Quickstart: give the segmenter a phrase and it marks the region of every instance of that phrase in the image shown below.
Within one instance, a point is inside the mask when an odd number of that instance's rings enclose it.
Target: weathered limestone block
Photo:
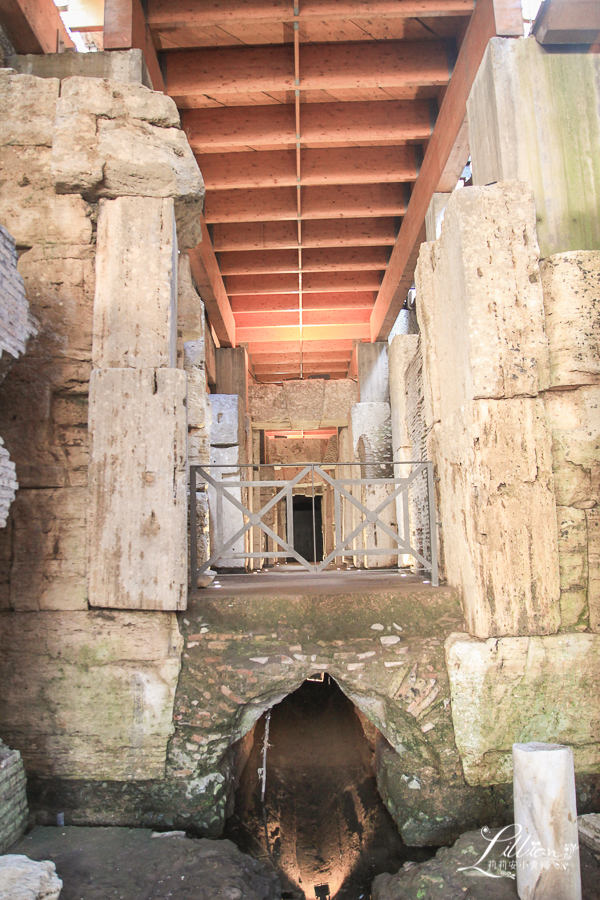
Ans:
[[[600,861],[600,814],[595,814],[591,814],[583,815],[578,817],[578,832],[580,842],[591,851],[598,861]]]
[[[187,562],[185,550],[187,538],[186,413],[186,374],[179,369],[95,369],[90,380],[90,428],[91,436],[89,536],[89,603],[94,606],[134,609],[185,610],[187,599]]]
[[[525,900],[543,900],[548,897],[563,897],[567,900],[581,900],[581,881],[578,842],[577,811],[573,756],[571,748],[555,744],[531,742],[513,744],[513,770],[515,825],[523,836],[529,838],[529,847],[542,847],[545,859],[567,859],[562,865],[540,866],[540,860],[527,853],[517,864],[516,877],[519,897]]]
[[[209,470],[210,476],[214,481],[223,483],[225,490],[223,494],[211,485],[207,487],[210,515],[210,529],[211,555],[222,549],[244,524],[243,512],[229,498],[241,503],[243,502],[241,487],[227,487],[227,482],[245,480],[249,470],[239,468],[240,463],[245,462],[243,450],[238,444],[215,447],[212,443],[214,429],[211,424],[210,464],[217,467]],[[246,561],[242,558],[235,558],[229,554],[244,553],[245,539],[242,534],[214,564],[215,566],[244,569]],[[213,396],[234,397],[234,395],[210,395]],[[217,416],[213,407],[213,416]]]
[[[358,401],[358,386],[352,379],[334,379],[325,381],[323,405],[320,426],[325,427],[346,426],[349,420],[351,406]],[[300,382],[306,384],[311,382]]]
[[[20,488],[11,509],[12,537],[12,560],[10,568],[10,604],[13,610],[87,610],[86,557],[86,515],[88,500],[85,487],[35,490]]]
[[[425,217],[426,235],[427,242],[433,242],[439,238],[441,233],[446,207],[450,196],[450,192],[437,192],[433,194]]]
[[[549,257],[540,263],[545,309],[545,328],[548,339],[550,366],[550,388],[600,383],[600,252],[584,251],[575,251]]]
[[[543,397],[552,437],[552,451],[556,500],[558,505],[585,509],[600,505],[600,454],[598,450],[600,443],[600,386],[594,385],[573,390],[549,392]]]
[[[319,379],[309,380],[291,380],[283,382],[283,394],[285,399],[288,415],[292,428],[297,429],[318,428],[321,422],[324,403],[325,385],[329,382]]]
[[[4,853],[11,845],[21,837],[25,830],[28,820],[28,808],[26,794],[26,780],[23,764],[20,753],[16,750],[10,750],[0,739],[0,854]]]
[[[273,385],[269,384],[261,385],[250,383],[248,387],[249,401],[249,412],[255,429],[261,429],[273,424],[277,427],[291,427],[286,401],[282,385]]]
[[[178,276],[178,331],[183,342],[189,342],[204,341],[205,313],[203,302],[195,287],[192,277],[189,257],[186,252],[179,255]],[[204,349],[201,362],[204,366]]]
[[[0,122],[0,145],[37,146],[52,146],[54,124],[60,84],[57,78],[40,78],[29,75],[17,75],[6,70],[0,73],[0,107],[2,111],[2,118]]]
[[[522,634],[545,634],[555,632],[559,626],[559,580],[556,507],[553,489],[551,444],[542,400],[525,398],[502,401],[483,400],[465,404],[459,414],[434,428],[428,440],[428,458],[435,462],[439,478],[440,515],[448,580],[451,585],[462,586],[468,630],[479,637]]]
[[[0,858],[0,900],[58,900],[63,884],[62,880],[56,875],[56,867],[53,861],[37,861],[20,854],[9,854]]]
[[[436,292],[434,252],[435,242],[423,242],[421,246],[415,272],[415,276],[419,329],[421,337],[421,351],[423,359],[423,366],[426,376],[423,381],[424,391],[424,408],[425,424],[428,431],[436,423],[440,421],[441,413],[441,392],[440,381],[442,373],[439,362],[436,335],[438,331],[436,320],[436,305],[433,301]]]
[[[512,744],[533,741],[567,744],[573,749],[576,771],[582,773],[598,772],[600,768],[600,683],[597,674],[600,663],[600,637],[592,634],[566,634],[537,637],[491,638],[482,642],[464,634],[453,634],[446,641],[446,655],[452,700],[452,712],[456,741],[461,757],[466,780],[470,784],[490,784],[508,782],[512,777]]]
[[[53,143],[53,177],[58,193],[84,192],[88,195],[112,198],[128,195],[174,198],[180,249],[196,246],[201,238],[199,216],[202,210],[204,188],[200,171],[186,137],[180,127],[179,116],[174,101],[162,93],[152,91],[142,85],[117,83],[106,80],[74,76],[62,82]]]
[[[388,355],[389,359],[389,376],[392,440],[392,448],[394,461],[411,458],[411,440],[406,418],[406,368],[416,353],[419,340],[419,335],[396,335],[391,342]]]
[[[600,507],[586,510],[587,536],[588,578],[588,604],[590,619],[590,627],[593,632],[600,634]]]
[[[14,237],[19,248],[28,248],[38,244],[62,243],[72,245],[89,244],[92,236],[91,207],[79,196],[57,196],[53,188],[50,169],[51,149],[47,147],[15,146],[4,146],[0,158],[0,221]]]
[[[542,257],[573,250],[600,250],[600,174],[596,165],[595,149],[600,143],[600,57],[587,53],[549,53],[534,40],[491,38],[472,87],[467,106],[468,124],[474,183],[478,185],[516,178],[533,186],[537,216],[537,231]]]
[[[417,312],[426,350],[424,357],[426,366],[436,364],[439,370],[440,407],[438,416],[434,408],[432,422],[457,413],[465,400],[533,396],[548,386],[548,354],[536,232],[536,218],[532,192],[528,186],[517,182],[505,182],[487,187],[472,187],[453,193],[447,205],[441,237],[421,254],[416,282],[418,295]]]
[[[359,402],[389,402],[390,396],[388,350],[388,341],[379,342],[367,342],[359,343],[356,348],[357,352],[358,381],[359,389]]]
[[[183,346],[183,366],[187,376],[188,448],[188,464],[203,464],[209,462],[209,443],[212,415],[212,409],[208,399],[206,377],[205,360],[205,344],[203,339],[191,341],[186,341]]]
[[[177,312],[177,243],[172,199],[141,197],[120,197],[114,200],[101,200],[97,242],[93,362],[97,368],[176,366]]]
[[[561,593],[560,598],[561,628],[575,627],[586,628],[588,623],[588,531],[585,511],[572,508],[558,506],[557,510],[558,516],[558,543]]]
[[[167,744],[173,729],[173,704],[179,671],[182,643],[175,614],[89,611],[83,612],[25,614],[5,613],[0,614],[0,670],[4,689],[0,698],[0,731],[9,744],[20,750],[28,773],[41,776],[122,781],[164,778]]]
[[[139,49],[100,51],[92,53],[67,53],[29,54],[10,56],[6,63],[20,74],[35,75],[46,80],[50,78],[64,79],[74,76],[108,79],[118,82],[131,83],[140,83],[152,88],[142,50]]]
[[[209,394],[208,398],[212,412],[210,439],[211,447],[227,447],[237,445],[243,446],[245,442],[245,403],[237,394]]]

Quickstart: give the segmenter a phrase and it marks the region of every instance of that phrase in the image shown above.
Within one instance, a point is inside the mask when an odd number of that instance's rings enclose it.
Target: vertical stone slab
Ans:
[[[578,843],[577,812],[573,754],[571,748],[561,745],[532,742],[526,744],[514,743],[513,751],[514,818],[523,855],[518,859],[516,876],[518,893],[521,900],[546,900],[553,897],[562,900],[581,900],[581,882]],[[559,860],[562,864],[554,865],[554,860]]]
[[[389,378],[392,436],[392,448],[394,461],[405,459],[410,459],[411,443],[406,421],[406,382],[405,378],[407,366],[416,353],[419,337],[418,335],[408,334],[406,335],[396,335],[391,342],[388,353],[389,365]]]
[[[177,330],[177,244],[173,198],[125,197],[112,200],[101,200],[98,227],[94,308],[93,363],[96,368],[116,368],[175,367]]]
[[[573,250],[600,250],[600,164],[597,151],[600,142],[600,56],[587,53],[548,53],[535,40],[493,38],[489,43],[469,96],[467,111],[474,184],[480,185],[512,179],[528,182],[533,188],[537,214],[537,231],[542,257]]]
[[[187,577],[186,376],[183,371],[168,369],[107,369],[93,371],[90,382],[90,427],[92,443],[90,469],[90,506],[88,522],[89,600],[91,606],[130,609],[185,610],[187,598]]]
[[[600,635],[600,507],[586,510],[586,514],[588,537],[588,601],[590,629]]]
[[[388,352],[388,342],[376,342],[374,343],[361,343],[357,345],[357,355],[359,394],[360,402],[388,402],[390,398]]]

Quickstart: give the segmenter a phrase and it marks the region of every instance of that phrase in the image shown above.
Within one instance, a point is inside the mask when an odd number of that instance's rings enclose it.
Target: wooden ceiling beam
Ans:
[[[196,248],[187,251],[190,261],[191,272],[201,297],[205,305],[206,312],[222,347],[236,346],[236,327],[230,303],[214,252],[204,217],[201,217],[202,239]]]
[[[367,309],[372,310],[375,297],[374,291],[351,291],[343,292],[309,293],[303,296],[303,309],[308,310],[331,309],[349,310],[354,309]],[[250,313],[271,310],[291,310],[299,308],[299,293],[286,294],[250,295],[236,295],[231,298],[231,306],[234,313],[246,312]]]
[[[293,46],[288,44],[190,49],[169,52],[166,56],[166,80],[169,94],[176,99],[184,99],[189,103],[195,97],[270,92],[294,91],[297,86],[302,91],[396,88],[420,86],[443,86],[449,82],[453,60],[449,44],[443,41],[404,41],[390,40],[341,43],[303,44],[300,86],[295,83]]]
[[[148,23],[156,30],[190,27],[222,26],[227,23],[242,21],[280,23],[293,22],[293,8],[288,0],[256,0],[250,3],[245,0],[205,0],[201,3],[191,3],[187,0],[148,0]],[[473,0],[303,0],[299,7],[299,20],[335,20],[383,17],[389,18],[426,17],[469,15],[473,8]]]
[[[65,49],[74,49],[74,44],[63,23],[58,10],[53,0],[0,0],[0,23],[17,54],[31,54],[56,53]]]
[[[334,219],[346,217],[366,218],[371,217],[389,217],[402,216],[406,208],[408,190],[404,185],[380,184],[381,185],[329,186],[305,188],[302,192],[301,220]],[[223,191],[209,193],[206,198],[205,216],[208,223],[244,222],[298,221],[297,191],[293,188],[264,188],[253,190]]]
[[[297,326],[291,326],[238,329],[237,335],[240,342],[255,342],[266,343],[273,342],[322,341],[327,343],[344,339],[351,340],[369,340],[369,324],[343,325],[312,325],[301,328]]]
[[[394,244],[398,230],[399,220],[392,217],[360,219],[309,220],[304,223],[302,229],[302,248],[358,246],[390,246]],[[280,222],[264,222],[217,224],[213,225],[213,245],[216,252],[245,250],[292,249],[298,247],[298,238],[297,225],[289,220]]]
[[[374,291],[379,289],[381,282],[381,271],[336,271],[334,272],[313,272],[303,275],[302,283],[303,293],[311,293],[357,291]],[[283,273],[279,274],[249,275],[236,275],[228,276],[226,280],[227,291],[230,296],[242,294],[265,294],[298,293],[298,276],[293,273]]]
[[[302,104],[301,129],[300,142],[304,144],[377,142],[386,141],[398,144],[423,141],[430,138],[434,125],[437,108],[437,101],[421,100],[382,100],[384,101]],[[194,151],[201,154],[209,154],[217,147],[219,154],[227,149],[238,152],[252,148],[269,147],[280,144],[295,146],[297,137],[294,106],[289,103],[263,106],[234,106],[181,110],[182,126]],[[227,165],[235,166],[235,159]]]
[[[385,182],[407,182],[416,180],[421,156],[420,147],[412,145],[395,146],[318,149],[305,149],[301,151],[301,185],[344,184],[367,184]],[[297,185],[296,152],[290,151],[274,151],[204,154],[199,154],[197,158],[207,190],[216,190]]]
[[[503,33],[516,36],[523,31],[522,18],[514,15],[515,0],[478,0],[460,49],[453,75],[443,100],[433,135],[428,144],[423,163],[408,206],[371,318],[371,340],[376,341],[386,339],[412,283],[420,245],[424,237],[424,220],[431,199],[439,184],[464,122],[468,96],[490,38]]]
[[[302,254],[302,272],[348,271],[386,269],[390,253],[383,247],[345,247],[305,250]],[[271,273],[299,273],[298,251],[292,250],[267,251],[252,251],[226,252],[219,255],[220,272],[223,276]]]

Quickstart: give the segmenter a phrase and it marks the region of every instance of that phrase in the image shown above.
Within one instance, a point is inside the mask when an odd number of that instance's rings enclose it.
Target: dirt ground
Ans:
[[[430,858],[435,850],[406,848],[379,795],[372,767],[372,753],[352,704],[334,682],[307,682],[271,710],[265,804],[264,812],[260,799],[259,768],[262,764],[264,717],[257,725],[254,744],[237,793],[235,814],[229,822],[226,834],[247,852],[264,857],[269,854],[280,870],[282,881],[290,895],[314,900],[319,885],[328,885],[330,896],[340,900],[368,900],[373,879],[379,873],[398,871],[406,860],[420,861]]]

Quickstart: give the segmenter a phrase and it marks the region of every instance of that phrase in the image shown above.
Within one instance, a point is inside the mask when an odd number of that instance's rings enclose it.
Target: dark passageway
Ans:
[[[271,714],[267,763],[265,807],[263,811],[258,770],[262,763],[265,716],[257,723],[254,745],[237,791],[235,812],[228,824],[227,836],[248,852],[258,855],[269,853],[290,882],[286,885],[308,900],[327,895],[321,886],[328,885],[330,896],[342,900],[357,900],[370,897],[370,886],[375,875],[385,871],[396,872],[407,859],[429,858],[431,852],[406,848],[377,791],[372,765],[373,754],[353,705],[334,681],[325,676],[323,683],[308,681],[274,708]]]

